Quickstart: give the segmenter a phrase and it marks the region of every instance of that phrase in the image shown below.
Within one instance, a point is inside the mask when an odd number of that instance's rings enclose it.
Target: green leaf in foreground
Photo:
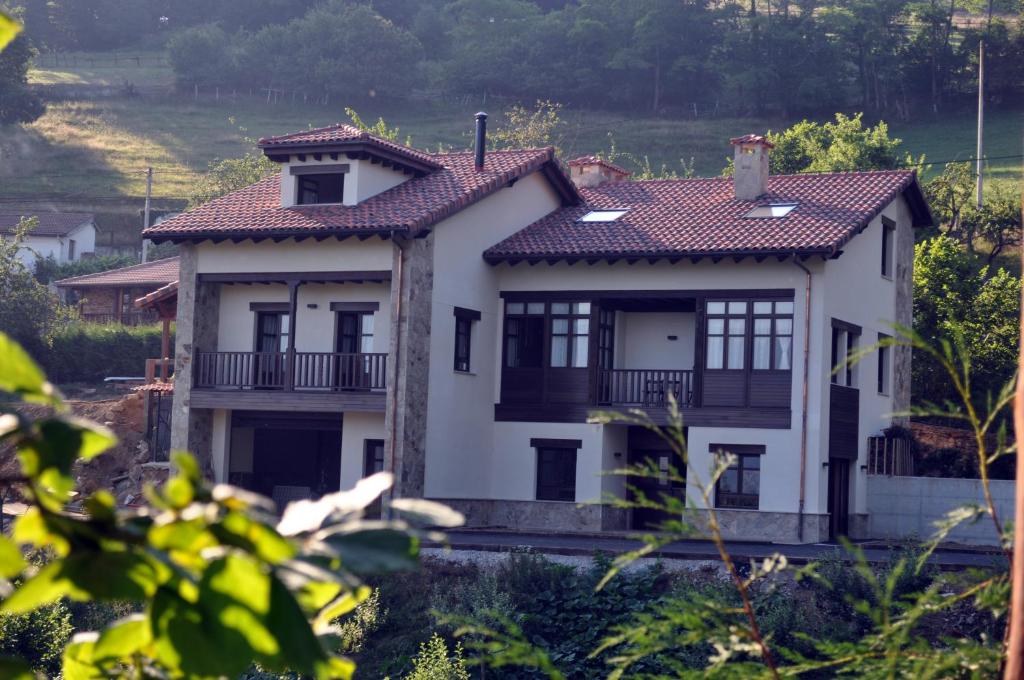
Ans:
[[[0,331],[0,364],[4,369],[0,374],[0,392],[7,392],[18,396],[25,401],[48,404],[56,406],[60,403],[59,393],[54,386],[47,381],[42,371],[19,344],[4,333]],[[5,34],[5,21],[11,22],[0,12],[0,49],[13,37],[14,33]]]
[[[4,12],[0,11],[0,50],[2,50],[9,42],[13,40],[22,29],[21,25]]]

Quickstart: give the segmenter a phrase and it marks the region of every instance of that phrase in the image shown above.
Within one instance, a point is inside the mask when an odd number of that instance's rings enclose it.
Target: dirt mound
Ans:
[[[117,435],[118,442],[115,447],[90,461],[77,463],[75,473],[79,497],[83,498],[99,489],[106,489],[112,492],[120,504],[132,504],[140,502],[143,481],[161,482],[165,474],[165,466],[150,465],[151,455],[145,437],[145,403],[143,394],[132,393],[119,398],[89,401],[67,401],[74,415],[105,425]],[[9,446],[0,450],[0,474],[13,474],[18,472],[18,463]],[[31,418],[43,417],[49,412],[46,407],[20,403],[16,408],[19,412]]]

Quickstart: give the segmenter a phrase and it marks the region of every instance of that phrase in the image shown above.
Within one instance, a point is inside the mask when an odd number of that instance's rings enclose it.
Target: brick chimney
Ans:
[[[629,171],[605,160],[592,155],[576,158],[568,162],[570,178],[577,188],[595,187],[608,182],[617,182],[625,179],[632,175]]]
[[[747,134],[743,136],[730,139],[730,143],[734,146],[734,171],[733,178],[735,198],[739,200],[754,200],[767,192],[768,186],[770,149],[775,146],[762,135]]]

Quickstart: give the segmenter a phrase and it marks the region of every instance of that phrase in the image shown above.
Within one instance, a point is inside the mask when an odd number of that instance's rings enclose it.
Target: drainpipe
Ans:
[[[809,368],[811,295],[812,277],[811,271],[793,255],[793,264],[805,272],[806,277],[805,292],[803,362],[802,387],[801,428],[800,457],[799,494],[798,519],[798,540],[803,542],[804,528],[803,523],[805,504],[806,468],[807,464],[807,443],[809,384],[808,376]]]
[[[397,291],[393,311],[392,327],[395,340],[393,382],[391,390],[392,397],[391,401],[392,431],[389,438],[390,442],[390,472],[395,476],[396,469],[395,460],[398,401],[398,377],[400,364],[399,359],[401,355],[401,324],[400,320],[402,309],[402,285],[404,248],[392,232],[392,241],[398,250],[398,259],[392,283],[393,290]],[[390,519],[390,506],[387,506],[381,516],[386,519]],[[397,477],[390,493],[393,498],[398,481]]]

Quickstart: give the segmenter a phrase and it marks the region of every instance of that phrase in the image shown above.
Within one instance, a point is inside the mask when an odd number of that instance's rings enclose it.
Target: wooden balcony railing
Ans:
[[[634,369],[599,369],[598,403],[609,405],[632,405],[648,407],[663,407],[669,404],[669,395],[673,395],[680,407],[693,405],[694,372],[689,370]]]
[[[159,318],[156,312],[152,310],[142,310],[140,311],[129,311],[123,312],[120,318],[115,314],[111,313],[94,313],[84,312],[80,313],[81,319],[88,323],[106,324],[109,323],[119,323],[126,326],[133,326],[153,324],[158,322]]]
[[[271,389],[282,390],[383,390],[386,386],[386,353],[322,353],[296,352],[290,362],[288,352],[199,352],[195,353],[195,388]],[[289,380],[289,367],[293,378]]]

